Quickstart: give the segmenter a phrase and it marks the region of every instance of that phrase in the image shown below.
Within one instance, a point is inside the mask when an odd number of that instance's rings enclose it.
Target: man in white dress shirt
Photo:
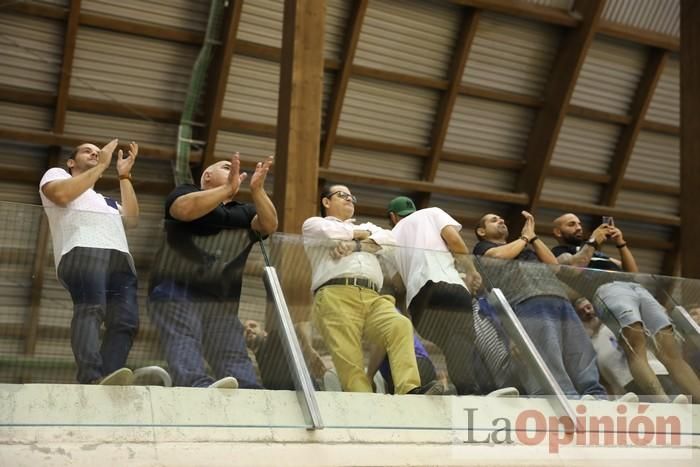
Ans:
[[[304,222],[303,231],[305,246],[312,268],[312,289],[314,293],[313,319],[331,353],[343,390],[355,392],[372,392],[371,383],[365,372],[362,345],[363,337],[384,348],[388,355],[397,394],[414,393],[441,394],[442,387],[434,382],[421,387],[414,349],[412,324],[407,318],[396,312],[394,297],[380,294],[383,283],[383,274],[377,255],[385,254],[395,243],[392,233],[371,223],[355,224],[353,218],[356,199],[345,185],[332,185],[325,188],[321,196],[321,217],[311,217]]]
[[[138,202],[131,182],[131,171],[138,153],[138,144],[131,142],[126,158],[119,149],[116,165],[121,193],[121,204],[94,191],[93,186],[109,167],[118,142],[116,139],[101,148],[89,143],[79,145],[67,161],[68,171],[61,168],[52,168],[45,173],[40,182],[40,196],[48,218],[53,242],[55,262],[59,280],[70,293],[74,304],[74,312],[71,324],[71,344],[78,370],[77,379],[80,383],[129,384],[133,379],[132,371],[124,367],[138,327],[137,279],[133,261],[128,249],[124,226],[131,227],[137,223],[139,212]],[[105,324],[104,338],[100,340],[100,327]]]

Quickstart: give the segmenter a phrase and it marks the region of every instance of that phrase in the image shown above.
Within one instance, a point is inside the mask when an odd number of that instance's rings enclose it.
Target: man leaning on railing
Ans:
[[[508,229],[503,218],[493,213],[483,215],[475,229],[476,236],[480,240],[473,249],[475,255],[483,255],[482,264],[494,286],[501,288],[517,316],[562,390],[567,396],[574,397],[581,395],[599,398],[606,398],[606,392],[599,382],[599,374],[596,364],[596,354],[574,309],[550,265],[557,265],[556,259],[550,250],[535,234],[535,220],[530,213],[523,211],[525,224],[518,239],[508,242]],[[527,371],[523,382],[529,394],[542,395],[542,388],[531,373]]]
[[[164,209],[166,238],[156,257],[151,276],[149,299],[150,316],[157,329],[175,386],[234,388],[261,388],[246,349],[244,330],[238,315],[244,267],[252,247],[260,236],[269,235],[277,229],[278,222],[276,209],[264,189],[264,182],[273,162],[272,156],[257,164],[249,184],[253,204],[241,203],[234,200],[247,173],[240,173],[240,158],[238,152],[229,160],[223,160],[206,167],[201,178],[201,189],[193,184],[179,185],[167,196]],[[210,365],[216,380],[206,370],[206,361]]]
[[[700,400],[700,380],[683,357],[681,347],[677,341],[671,320],[663,306],[642,285],[615,276],[615,272],[623,271],[633,273],[638,272],[636,261],[620,230],[610,218],[596,228],[588,239],[584,239],[581,222],[575,214],[567,213],[557,218],[553,224],[553,233],[559,244],[551,249],[561,264],[609,271],[613,273],[587,273],[582,276],[583,280],[576,280],[571,284],[597,284],[601,279],[607,282],[598,286],[592,301],[600,310],[609,312],[620,327],[620,337],[629,365],[630,372],[643,395],[657,396],[660,401],[669,401],[663,386],[650,366],[647,354],[647,335],[652,337],[659,359],[668,370],[672,378],[684,392],[691,394],[696,401]],[[619,260],[599,251],[600,246],[605,242],[614,243],[620,255]],[[590,291],[578,289],[585,296],[590,296]]]
[[[442,394],[442,386],[434,381],[421,387],[413,343],[413,328],[409,319],[396,312],[394,297],[379,294],[383,284],[383,273],[376,254],[381,254],[396,243],[390,230],[382,229],[371,223],[355,225],[353,217],[356,199],[345,185],[326,186],[321,195],[321,217],[308,218],[303,225],[303,235],[306,249],[312,265],[312,288],[314,292],[313,319],[328,347],[344,391],[361,392],[372,392],[372,387],[364,369],[362,342],[363,336],[385,349],[389,358],[397,394],[414,393]],[[330,248],[324,242],[333,242]]]
[[[132,257],[129,252],[124,226],[133,227],[138,221],[139,207],[131,180],[131,172],[138,154],[138,144],[131,142],[126,158],[119,149],[116,165],[121,193],[121,204],[96,192],[93,187],[110,165],[118,140],[114,139],[102,148],[90,143],[84,143],[75,148],[67,162],[68,171],[61,168],[49,168],[40,181],[40,196],[48,218],[53,242],[58,279],[70,293],[74,306],[74,312],[71,324],[71,344],[78,370],[77,379],[80,383],[129,384],[133,381],[132,371],[124,367],[138,328],[137,279]],[[100,343],[100,328],[103,323],[106,329],[104,337]]]

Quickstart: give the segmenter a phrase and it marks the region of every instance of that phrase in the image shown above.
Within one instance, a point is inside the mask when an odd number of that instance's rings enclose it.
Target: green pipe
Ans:
[[[193,67],[178,129],[178,136],[175,169],[175,184],[193,183],[193,179],[189,164],[192,135],[192,120],[204,89],[204,85],[212,56],[213,47],[220,43],[222,20],[225,7],[229,0],[212,0],[210,7],[204,41]],[[229,70],[222,70],[223,73]]]

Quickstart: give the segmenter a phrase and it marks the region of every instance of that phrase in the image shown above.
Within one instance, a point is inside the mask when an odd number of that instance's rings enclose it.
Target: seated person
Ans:
[[[598,367],[609,393],[621,396],[627,393],[644,394],[637,383],[635,383],[631,373],[622,347],[614,334],[600,319],[596,310],[587,298],[580,297],[574,301],[574,306],[589,336],[596,351]],[[647,358],[659,381],[668,394],[678,394],[678,390],[671,379],[666,369],[648,349],[648,354]],[[676,398],[677,401],[686,400],[684,396]]]
[[[265,389],[280,390],[295,390],[294,380],[286,356],[281,336],[277,327],[273,327],[268,331],[264,330],[258,321],[248,319],[245,323],[245,331],[246,345],[255,355],[263,385]],[[309,344],[305,344],[306,338],[300,337],[300,345],[308,361],[310,374],[316,387],[318,387],[317,380],[323,377],[326,370],[325,365],[316,351]],[[308,323],[299,323],[298,327],[303,326]],[[298,328],[297,335],[301,334]]]

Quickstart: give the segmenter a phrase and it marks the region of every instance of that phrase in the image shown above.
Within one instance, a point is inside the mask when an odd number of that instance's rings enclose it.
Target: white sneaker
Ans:
[[[582,401],[596,401],[599,399],[594,396],[590,394],[585,394],[579,399]]]
[[[616,401],[617,402],[632,403],[638,403],[639,401],[639,397],[633,392],[627,392],[627,393],[619,397]]]
[[[134,375],[132,371],[128,368],[124,367],[115,371],[110,374],[105,376],[98,381],[98,385],[130,385],[133,383]]]
[[[133,372],[134,378],[133,383],[134,385],[155,386],[159,386],[172,387],[172,379],[166,370],[158,366],[148,366],[137,369]]]
[[[517,388],[513,387],[505,387],[493,391],[486,395],[486,397],[518,397],[520,394]]]
[[[220,379],[211,384],[208,388],[231,389],[238,389],[238,382],[236,378],[229,376]]]
[[[689,400],[687,396],[683,394],[678,394],[672,401],[672,403],[677,404],[688,404],[689,402]]]

